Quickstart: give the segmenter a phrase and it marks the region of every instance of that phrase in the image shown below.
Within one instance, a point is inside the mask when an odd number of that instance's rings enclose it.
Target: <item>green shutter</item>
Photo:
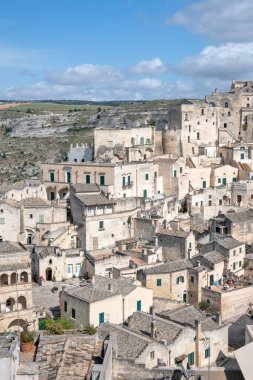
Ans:
[[[194,352],[193,352],[188,355],[188,359],[189,365],[194,365]]]
[[[147,189],[143,190],[143,197],[146,198],[147,198],[147,190],[145,190]]]
[[[50,174],[50,181],[53,182],[55,181],[55,175],[52,171]]]
[[[104,312],[100,313],[99,314],[99,324],[105,323],[104,322]]]
[[[203,181],[203,186],[201,187],[206,188],[206,181]]]
[[[226,185],[227,184],[227,180],[228,179],[224,178],[222,180],[223,185]]]
[[[122,186],[125,186],[126,182],[125,180],[126,180],[125,176],[123,176],[122,179]]]
[[[90,175],[86,175],[86,184],[90,184]]]
[[[208,349],[205,349],[205,358],[209,358],[210,356],[210,348],[206,348]]]
[[[137,311],[141,311],[141,300],[138,300],[137,303]]]
[[[233,177],[233,182],[237,182],[237,178],[235,177]]]
[[[161,286],[162,284],[162,280],[161,279],[157,279],[157,286]]]
[[[100,175],[100,185],[105,185],[105,176],[104,175]]]

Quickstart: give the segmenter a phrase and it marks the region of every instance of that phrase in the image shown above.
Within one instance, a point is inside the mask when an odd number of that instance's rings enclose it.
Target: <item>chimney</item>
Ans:
[[[153,316],[155,316],[155,310],[154,312],[155,308],[154,306],[150,306],[150,314]]]
[[[153,339],[155,339],[157,335],[157,331],[156,322],[154,318],[153,318],[151,322],[151,339],[155,340]]]
[[[221,316],[218,312],[216,315],[216,321],[219,326],[220,326],[222,322],[221,317]]]

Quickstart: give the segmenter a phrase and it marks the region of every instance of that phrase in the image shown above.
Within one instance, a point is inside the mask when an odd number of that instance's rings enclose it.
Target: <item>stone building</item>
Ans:
[[[25,180],[21,182],[11,183],[3,183],[0,187],[0,199],[12,199],[16,201],[21,201],[22,199],[29,198],[40,198],[45,200],[47,199],[47,195],[45,185],[38,180],[34,180],[28,179],[30,180]]]
[[[72,144],[71,143],[70,149],[68,153],[68,161],[70,162],[74,162],[79,163],[87,161],[92,161],[93,157],[93,151],[92,147],[87,144],[76,144],[75,146]]]
[[[39,244],[41,238],[44,233],[49,230],[54,230],[65,224],[67,218],[66,207],[57,204],[53,204],[44,199],[33,197],[35,198],[25,198],[19,201],[12,199],[6,198],[0,201],[0,240],[6,240],[19,241],[20,243],[30,245],[35,244]]]
[[[160,229],[157,233],[158,239],[158,243],[162,248],[163,255],[164,261],[176,261],[182,259],[189,258],[193,257],[196,253],[196,248],[195,237],[192,231],[187,231],[180,229],[173,230],[165,229]]]
[[[62,249],[57,247],[47,246],[36,246],[33,251],[31,255],[32,261],[32,274],[34,278],[37,282],[41,278],[47,281],[61,281],[68,278],[77,277],[83,276],[86,272],[84,268],[84,251],[78,248],[70,249]]]
[[[63,289],[60,294],[60,302],[61,316],[72,323],[74,328],[80,328],[81,324],[91,324],[97,326],[104,322],[108,322],[118,324],[122,324],[133,312],[142,310],[147,312],[153,304],[153,294],[152,290],[139,286],[134,285],[131,281],[124,279],[115,279],[99,276],[93,276],[91,282],[85,282],[77,287],[71,287],[67,289]]]
[[[142,285],[153,290],[154,297],[166,298],[183,302],[188,302],[188,284],[189,280],[188,275],[188,269],[192,267],[191,260],[185,259],[183,260],[169,262],[162,264],[143,270],[139,272],[137,277],[142,283]]]
[[[34,330],[37,326],[37,321],[36,314],[33,308],[32,297],[32,288],[31,267],[30,263],[29,252],[21,244],[5,241],[0,243],[0,285],[1,289],[0,296],[1,311],[0,326],[0,331],[22,329],[28,327]]]
[[[247,181],[239,180],[241,181],[235,183],[232,185],[231,194],[232,204],[239,207],[246,208],[253,208],[253,181],[251,180]]]
[[[240,209],[236,210],[231,209],[225,213],[222,213],[215,217],[210,219],[210,240],[215,240],[220,237],[226,237],[231,236],[235,239],[241,242],[246,244],[250,244],[253,240],[253,210],[249,209]]]

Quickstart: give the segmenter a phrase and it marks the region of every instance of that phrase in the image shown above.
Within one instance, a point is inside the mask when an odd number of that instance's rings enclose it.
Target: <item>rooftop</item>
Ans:
[[[1,202],[3,202],[9,205],[17,208],[21,208],[22,206],[25,208],[34,208],[36,207],[41,208],[39,207],[44,208],[51,207],[51,203],[43,199],[37,197],[35,198],[26,198],[21,201],[16,201],[13,199],[5,199]]]
[[[161,229],[160,229],[157,234],[160,235],[166,235],[174,237],[182,238],[186,238],[189,234],[189,231],[185,231],[181,229],[177,230]]]
[[[7,241],[4,241],[0,242],[0,254],[4,253],[17,252],[25,252],[26,250],[21,244],[14,242]]]
[[[79,183],[77,184],[72,184],[71,186],[75,191],[77,193],[100,193],[100,189],[98,185],[94,183],[86,184]]]
[[[93,276],[92,282],[88,282],[84,283],[84,286],[79,286],[70,288],[66,290],[67,294],[71,296],[75,297],[88,302],[95,302],[121,294],[124,296],[130,293],[138,287],[132,283],[131,280],[125,279],[111,279],[106,277],[100,276]]]
[[[104,205],[111,205],[115,203],[115,201],[108,198],[101,194],[88,194],[84,195],[82,194],[78,194],[80,195],[76,195],[76,198],[80,200],[85,206]]]
[[[150,268],[145,270],[144,273],[148,275],[157,274],[170,273],[179,271],[184,270],[193,266],[190,260],[186,259],[182,259],[184,260],[181,260],[170,262],[153,267]]]
[[[218,244],[222,247],[227,249],[231,249],[236,248],[245,244],[236,240],[231,237],[227,237],[227,238],[217,240],[217,244]]]

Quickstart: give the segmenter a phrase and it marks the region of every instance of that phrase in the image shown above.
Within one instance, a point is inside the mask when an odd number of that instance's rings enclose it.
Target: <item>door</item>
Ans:
[[[227,182],[226,178],[223,178],[222,181],[223,185],[226,185],[227,183]]]
[[[105,323],[104,322],[104,312],[100,313],[99,314],[99,324]]]
[[[86,175],[86,184],[90,184],[90,175]]]
[[[203,188],[206,188],[206,181],[203,181]]]
[[[141,300],[138,300],[137,303],[137,311],[141,311]]]
[[[70,183],[71,181],[71,173],[69,172],[66,173],[67,177],[67,182]]]
[[[101,186],[105,185],[105,177],[106,176],[102,175],[100,177],[100,185],[103,185]]]
[[[211,287],[214,283],[214,276],[212,275],[210,275],[210,278],[209,281]]]
[[[147,198],[147,190],[143,190],[143,197],[146,198]]]
[[[68,278],[72,278],[73,276],[73,265],[72,264],[68,264],[67,267],[67,276]]]
[[[52,269],[51,268],[47,268],[46,271],[46,281],[52,281]]]

